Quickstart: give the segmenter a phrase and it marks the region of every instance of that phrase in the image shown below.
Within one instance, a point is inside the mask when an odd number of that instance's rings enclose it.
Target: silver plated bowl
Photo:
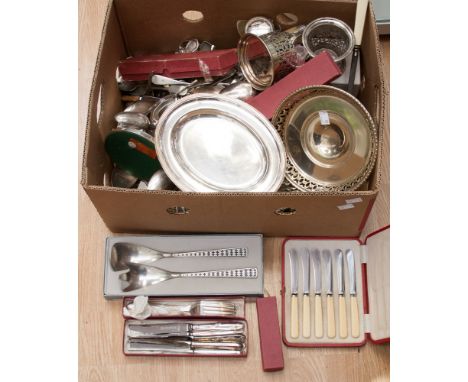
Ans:
[[[377,157],[378,145],[377,128],[367,110],[356,98],[341,90],[330,86],[323,85],[304,88],[297,91],[285,99],[278,109],[272,121],[285,143],[287,158],[285,181],[282,186],[282,190],[291,191],[296,190],[308,192],[319,191],[346,191],[355,190],[363,184],[372,171]]]

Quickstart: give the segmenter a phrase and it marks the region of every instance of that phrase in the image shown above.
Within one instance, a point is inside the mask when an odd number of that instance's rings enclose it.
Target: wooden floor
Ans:
[[[389,345],[379,345],[367,344],[360,348],[338,349],[298,349],[283,347],[285,362],[285,370],[273,373],[263,373],[261,364],[255,304],[247,304],[246,314],[249,326],[249,353],[247,359],[204,358],[125,357],[122,353],[122,340],[123,320],[121,314],[121,301],[105,301],[102,293],[103,273],[103,249],[105,237],[110,234],[83,190],[79,188],[79,381],[139,381],[241,381],[245,382],[265,380],[278,381],[389,381]],[[79,152],[82,152],[89,92],[102,28],[107,0],[79,0]],[[389,128],[385,127],[385,140],[382,190],[373,209],[364,233],[368,233],[389,223]],[[280,303],[280,252],[281,238],[265,239],[265,286],[270,295],[276,295]],[[389,55],[390,41],[386,38],[382,43],[386,67],[386,77],[389,78]]]

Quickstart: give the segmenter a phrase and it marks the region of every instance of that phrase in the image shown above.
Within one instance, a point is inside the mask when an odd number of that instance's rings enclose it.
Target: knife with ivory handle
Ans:
[[[339,330],[341,338],[345,338],[348,336],[347,325],[346,307],[345,296],[345,291],[344,268],[344,259],[343,252],[340,248],[335,251],[336,258],[337,270],[337,279],[339,306],[338,304],[339,312]]]
[[[291,338],[299,338],[299,327],[298,304],[298,258],[297,250],[293,249],[289,251],[290,270],[291,296]]]
[[[359,319],[359,314],[357,297],[356,286],[356,275],[354,254],[352,250],[348,249],[346,252],[347,264],[348,264],[350,297],[351,313],[351,335],[355,338],[359,337],[360,328]]]
[[[319,249],[315,249],[312,253],[312,262],[314,278],[314,310],[315,314],[314,316],[315,332],[315,337],[319,338],[323,337],[323,322],[322,299],[322,282],[321,261]]]
[[[327,250],[323,250],[324,263],[325,267],[325,290],[327,297],[327,334],[329,338],[334,338],[336,335],[335,317],[334,310],[333,287],[333,271],[331,251]]]
[[[302,323],[302,329],[303,337],[308,338],[311,334],[310,311],[310,252],[306,247],[301,254],[301,261],[303,276],[303,299],[302,310],[303,316]]]

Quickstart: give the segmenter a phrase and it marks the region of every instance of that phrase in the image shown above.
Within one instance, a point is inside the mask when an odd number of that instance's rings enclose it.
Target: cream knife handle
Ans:
[[[359,318],[358,303],[356,295],[351,295],[351,331],[352,337],[356,338],[359,337],[360,327],[359,322]]]
[[[307,337],[306,338],[310,337],[311,333],[310,312],[310,298],[309,294],[304,294],[303,297],[303,318],[302,323],[303,337]]]
[[[299,336],[299,327],[298,306],[298,296],[294,294],[295,295],[291,295],[291,337],[294,338],[298,338]]]
[[[323,319],[322,304],[322,300],[321,295],[317,294],[315,296],[315,303],[314,301],[315,309],[315,337],[319,338],[323,337]]]
[[[345,338],[348,336],[347,327],[346,308],[346,304],[344,295],[340,295],[339,298],[339,322],[340,336],[341,338]]]
[[[329,338],[334,338],[336,335],[335,317],[334,310],[334,305],[333,296],[331,295],[327,295],[327,333]]]
[[[357,3],[356,15],[355,22],[354,32],[355,38],[355,44],[360,46],[362,41],[363,29],[369,0],[358,0]]]

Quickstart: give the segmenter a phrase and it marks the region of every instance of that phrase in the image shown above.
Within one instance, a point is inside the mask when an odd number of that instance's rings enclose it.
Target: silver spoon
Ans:
[[[175,272],[169,271],[155,267],[136,264],[128,264],[129,271],[119,275],[119,279],[128,285],[122,288],[123,292],[129,292],[163,282],[170,279],[179,278],[240,278],[253,279],[258,277],[258,268],[242,268],[204,271],[192,272]]]
[[[164,171],[165,170],[160,169],[154,173],[148,182],[147,187],[148,190],[170,190],[174,188],[175,186],[171,180]]]
[[[115,243],[111,251],[111,258],[110,260],[112,268],[116,271],[124,270],[129,268],[128,264],[150,264],[163,258],[205,257],[245,257],[247,254],[247,248],[229,248],[183,252],[169,253],[171,252],[164,252],[149,248],[141,245],[124,242]]]
[[[113,187],[128,188],[132,188],[138,182],[138,178],[133,175],[129,172],[116,167],[112,170],[111,179],[111,186]]]
[[[244,80],[243,81],[239,81],[232,84],[224,88],[220,93],[221,94],[242,100],[245,100],[252,97],[256,95],[256,91],[253,88],[251,84]]]

